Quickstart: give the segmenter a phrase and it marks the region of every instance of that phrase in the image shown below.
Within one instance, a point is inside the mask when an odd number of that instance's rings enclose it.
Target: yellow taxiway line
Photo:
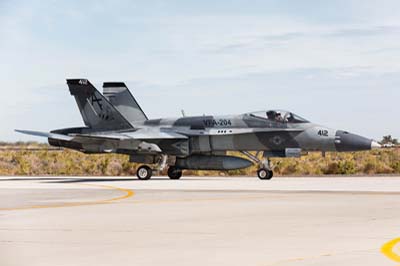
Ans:
[[[109,199],[105,199],[101,200],[84,202],[64,203],[60,204],[45,205],[29,206],[22,207],[8,208],[0,208],[0,211],[8,211],[23,210],[40,209],[55,208],[74,207],[81,206],[96,205],[112,203],[113,202],[123,200],[134,196],[134,194],[133,190],[122,188],[112,186],[104,185],[84,184],[80,184],[80,185],[97,187],[115,190],[117,190],[124,193],[124,195],[117,197]]]
[[[396,262],[400,262],[400,238],[396,238],[388,242],[381,247],[381,252],[388,258]]]

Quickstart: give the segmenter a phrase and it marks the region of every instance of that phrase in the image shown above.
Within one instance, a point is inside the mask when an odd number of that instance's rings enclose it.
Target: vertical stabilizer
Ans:
[[[148,120],[147,116],[145,114],[131,93],[123,82],[105,82],[103,85],[103,94],[128,121],[132,124],[136,122],[142,122]]]
[[[67,84],[70,90],[70,94],[74,96],[84,121],[85,125],[93,129],[102,130],[117,130],[134,128],[132,126],[110,102],[86,79],[68,79]]]

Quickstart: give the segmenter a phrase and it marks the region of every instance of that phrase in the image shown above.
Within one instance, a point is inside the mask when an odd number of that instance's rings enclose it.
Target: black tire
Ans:
[[[271,171],[268,171],[268,178],[266,179],[271,180],[272,179],[274,175],[273,171],[269,170]]]
[[[140,166],[137,170],[137,175],[138,179],[143,180],[149,180],[151,178],[152,174],[152,169],[150,167],[146,166]]]
[[[170,167],[169,167],[168,171],[168,175],[170,179],[176,180],[181,178],[182,176],[182,170],[177,168],[173,166],[172,166]]]
[[[262,180],[268,180],[272,179],[273,175],[273,171],[267,170],[269,169],[266,169],[262,168],[257,171],[257,173],[258,177]]]

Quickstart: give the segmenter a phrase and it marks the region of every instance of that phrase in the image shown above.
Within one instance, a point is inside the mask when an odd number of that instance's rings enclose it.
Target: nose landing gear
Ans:
[[[262,168],[257,171],[257,173],[258,177],[262,180],[268,180],[272,179],[273,175],[273,171],[265,169],[266,168]]]
[[[263,180],[268,180],[272,179],[273,175],[272,167],[271,166],[271,162],[269,158],[265,158],[261,163],[261,167],[263,167],[257,171],[258,177]]]
[[[257,176],[262,180],[268,180],[272,179],[273,175],[273,173],[270,160],[268,159],[270,158],[264,158],[264,160],[260,160],[259,157],[259,152],[255,155],[254,155],[249,152],[245,151],[241,151],[241,153],[242,153],[248,157],[249,159],[253,161],[253,163],[259,165],[260,168],[259,169],[257,172]]]
[[[270,169],[272,169],[270,160],[268,159],[270,158],[266,158],[265,160],[260,163],[261,167],[257,172],[258,177],[262,180],[268,180],[272,179],[273,175],[273,171]]]

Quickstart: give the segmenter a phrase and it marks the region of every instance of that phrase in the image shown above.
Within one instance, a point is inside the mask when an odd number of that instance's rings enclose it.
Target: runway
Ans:
[[[36,266],[119,265],[256,265],[264,266],[319,265],[327,266],[334,265],[399,265],[382,254],[381,247],[387,242],[400,236],[400,177],[362,177],[286,178],[278,177],[270,181],[262,181],[255,177],[184,177],[180,180],[170,180],[164,177],[156,177],[148,181],[140,181],[135,178],[83,177],[0,177],[0,266],[32,265]]]

